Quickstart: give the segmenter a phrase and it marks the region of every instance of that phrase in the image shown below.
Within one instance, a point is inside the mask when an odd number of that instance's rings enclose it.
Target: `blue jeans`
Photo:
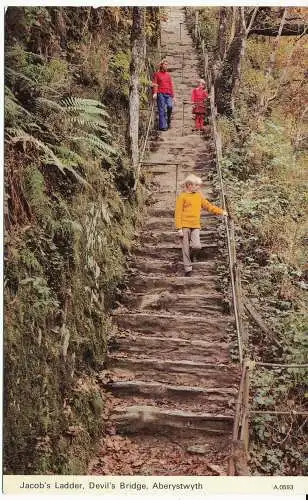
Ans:
[[[173,102],[172,97],[168,94],[162,93],[158,93],[157,96],[157,102],[159,117],[159,129],[167,129],[168,127],[168,115],[171,116]]]

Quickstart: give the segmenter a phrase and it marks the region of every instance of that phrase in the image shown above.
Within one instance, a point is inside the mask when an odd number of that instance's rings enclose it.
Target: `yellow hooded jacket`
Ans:
[[[224,211],[212,204],[206,199],[203,197],[202,193],[198,192],[194,193],[186,192],[182,192],[177,198],[176,202],[175,219],[175,224],[177,229],[188,228],[201,228],[200,222],[201,210],[202,208],[208,211],[217,215],[222,215]]]

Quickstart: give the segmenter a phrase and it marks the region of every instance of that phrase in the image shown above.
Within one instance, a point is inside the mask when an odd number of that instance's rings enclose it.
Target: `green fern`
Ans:
[[[21,128],[7,128],[6,131],[7,137],[6,141],[15,144],[19,142],[22,142],[25,149],[27,143],[30,143],[38,149],[42,150],[46,156],[42,158],[42,162],[46,164],[53,163],[65,176],[65,170],[69,171],[74,175],[77,180],[86,185],[90,186],[88,182],[69,164],[64,164],[61,160],[53,151],[51,146],[44,143],[38,139],[22,130]]]
[[[9,87],[5,86],[5,119],[9,122],[13,122],[21,118],[30,117],[32,118],[32,114],[22,106],[14,94]]]
[[[74,142],[82,142],[88,145],[98,153],[101,154],[107,154],[116,155],[116,153],[115,149],[111,146],[107,144],[94,134],[85,133],[83,136],[75,137],[71,137],[70,139]]]
[[[6,129],[7,136],[6,141],[12,144],[15,144],[19,142],[22,142],[25,150],[27,143],[30,143],[38,149],[42,150],[46,155],[46,161],[50,161],[56,165],[63,174],[66,167],[47,144],[44,143],[32,135],[31,135],[26,132],[21,128],[16,128],[10,127]]]
[[[85,114],[103,116],[109,119],[109,115],[105,108],[103,104],[96,100],[92,99],[84,99],[80,98],[70,97],[62,100],[61,103],[63,107],[72,112],[81,112]]]
[[[35,99],[32,113],[21,105],[11,89],[7,85],[5,95],[5,103],[6,127],[5,140],[12,145],[22,142],[24,151],[29,143],[43,153],[40,160],[45,164],[54,164],[62,173],[71,172],[79,182],[89,186],[88,182],[78,173],[74,167],[79,166],[85,166],[88,162],[88,153],[91,152],[94,156],[112,163],[112,156],[116,155],[116,151],[110,145],[111,135],[108,129],[107,120],[109,116],[103,104],[96,100],[71,97],[59,101],[41,96]],[[22,73],[9,68],[8,73],[14,79],[20,79],[33,86],[36,82]],[[59,144],[63,133],[63,129],[59,130],[59,123],[66,125],[67,134],[65,140],[66,144]],[[82,149],[78,148],[77,143],[84,145]]]
[[[62,162],[67,166],[68,165],[83,165],[84,163],[84,158],[76,152],[69,148],[64,146],[52,146],[52,150],[60,157]]]
[[[34,107],[37,112],[41,112],[43,110],[45,113],[48,109],[59,113],[65,113],[65,109],[57,101],[46,98],[40,97],[35,100]]]

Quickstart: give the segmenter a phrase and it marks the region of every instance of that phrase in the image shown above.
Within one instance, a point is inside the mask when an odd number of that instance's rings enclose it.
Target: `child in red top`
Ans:
[[[205,89],[205,82],[202,78],[198,82],[198,86],[192,90],[191,100],[194,105],[193,110],[194,115],[195,113],[195,130],[204,130],[204,122],[206,110],[205,105],[205,101],[208,97],[208,93]]]

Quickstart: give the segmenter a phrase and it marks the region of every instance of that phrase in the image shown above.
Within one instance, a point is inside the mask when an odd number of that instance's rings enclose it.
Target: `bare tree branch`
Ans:
[[[248,36],[249,33],[252,27],[254,21],[256,17],[258,11],[258,7],[256,7],[253,12],[247,29],[246,30],[246,35]]]
[[[279,36],[289,36],[304,35],[307,30],[307,25],[305,22],[299,23],[288,23],[286,22]],[[260,26],[256,26],[250,29],[248,36],[256,35],[271,36],[277,36],[279,32],[280,25],[275,26],[271,27],[264,27]]]

